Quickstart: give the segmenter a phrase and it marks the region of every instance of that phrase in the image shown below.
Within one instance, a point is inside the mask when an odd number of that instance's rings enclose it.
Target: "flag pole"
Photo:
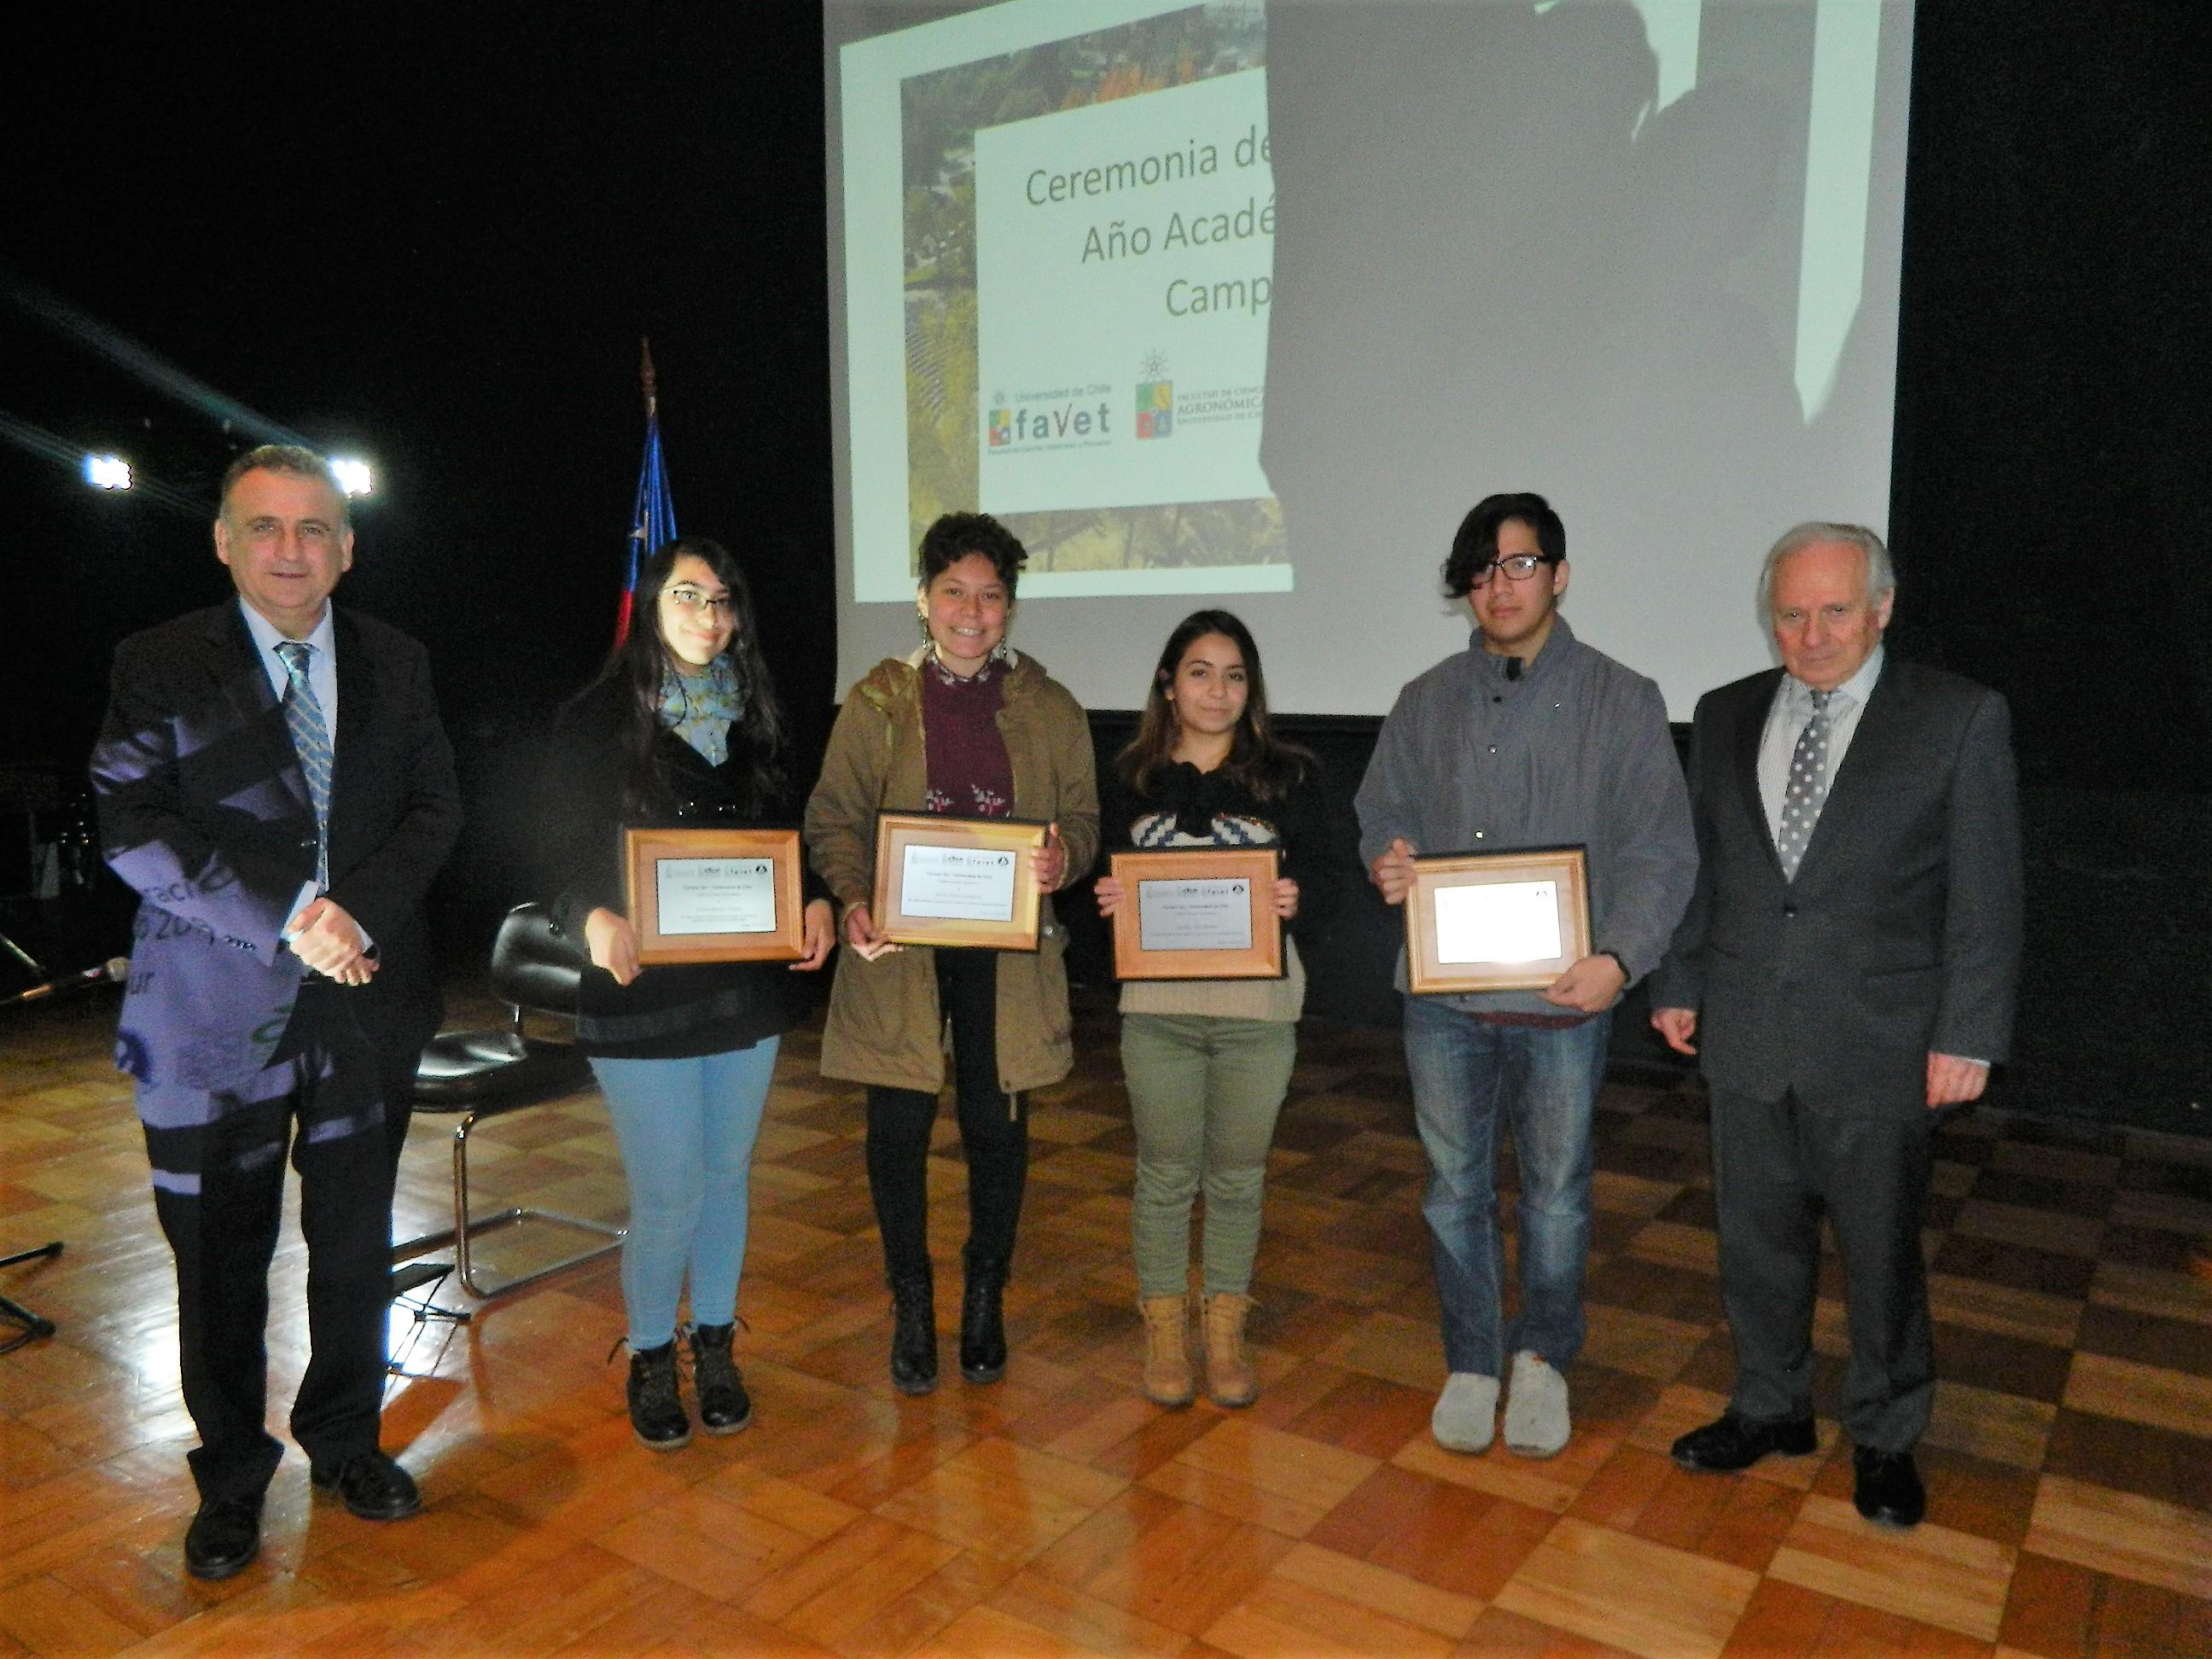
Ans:
[[[658,428],[657,376],[651,355],[649,337],[641,337],[640,382],[646,416],[645,453],[628,543],[626,573],[617,609],[614,642],[620,647],[632,625],[635,596],[642,562],[677,534]]]

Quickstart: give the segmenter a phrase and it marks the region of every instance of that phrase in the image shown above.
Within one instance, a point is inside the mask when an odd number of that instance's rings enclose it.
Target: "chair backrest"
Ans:
[[[517,1008],[574,1018],[581,971],[589,958],[581,941],[559,930],[546,907],[532,902],[516,906],[503,918],[493,946],[489,972],[490,987],[496,996]]]

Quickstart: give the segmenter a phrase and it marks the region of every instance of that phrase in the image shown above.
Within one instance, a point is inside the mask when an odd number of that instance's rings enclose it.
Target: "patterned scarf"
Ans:
[[[732,661],[726,653],[716,655],[702,674],[686,676],[665,667],[658,715],[662,725],[676,733],[712,766],[721,766],[728,757],[728,730],[744,714],[744,702]]]
[[[925,645],[921,656],[922,663],[934,673],[939,684],[948,687],[986,685],[1010,671],[1015,655],[1003,635],[975,673],[967,677],[959,675],[945,665],[933,641]]]

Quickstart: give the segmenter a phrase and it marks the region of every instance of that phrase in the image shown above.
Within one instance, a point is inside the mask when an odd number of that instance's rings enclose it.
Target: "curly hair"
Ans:
[[[988,558],[1005,587],[1009,603],[1014,599],[1019,574],[1028,557],[1024,544],[994,518],[988,514],[948,513],[937,519],[925,532],[919,547],[920,569],[919,586],[925,589],[945,570],[971,553]]]

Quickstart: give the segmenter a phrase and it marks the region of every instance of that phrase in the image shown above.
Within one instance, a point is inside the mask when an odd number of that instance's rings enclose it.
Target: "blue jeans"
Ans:
[[[621,1152],[629,1199],[629,1231],[623,1249],[621,1275],[632,1351],[660,1346],[672,1340],[688,1268],[693,1321],[705,1326],[732,1323],[747,1234],[750,1166],[781,1040],[771,1037],[747,1048],[687,1059],[592,1059],[592,1071],[605,1097]]]
[[[1431,1232],[1445,1354],[1450,1371],[1501,1377],[1505,1354],[1528,1349],[1563,1372],[1578,1353],[1586,1330],[1581,1297],[1590,1232],[1593,1111],[1605,1068],[1611,1022],[1609,1012],[1563,1029],[1502,1026],[1421,998],[1406,997],[1404,1038],[1418,1125],[1431,1170],[1423,1212]],[[1502,1333],[1501,1251],[1496,1187],[1496,1154],[1500,1119],[1510,1128],[1518,1168],[1519,1311],[1510,1333]]]

